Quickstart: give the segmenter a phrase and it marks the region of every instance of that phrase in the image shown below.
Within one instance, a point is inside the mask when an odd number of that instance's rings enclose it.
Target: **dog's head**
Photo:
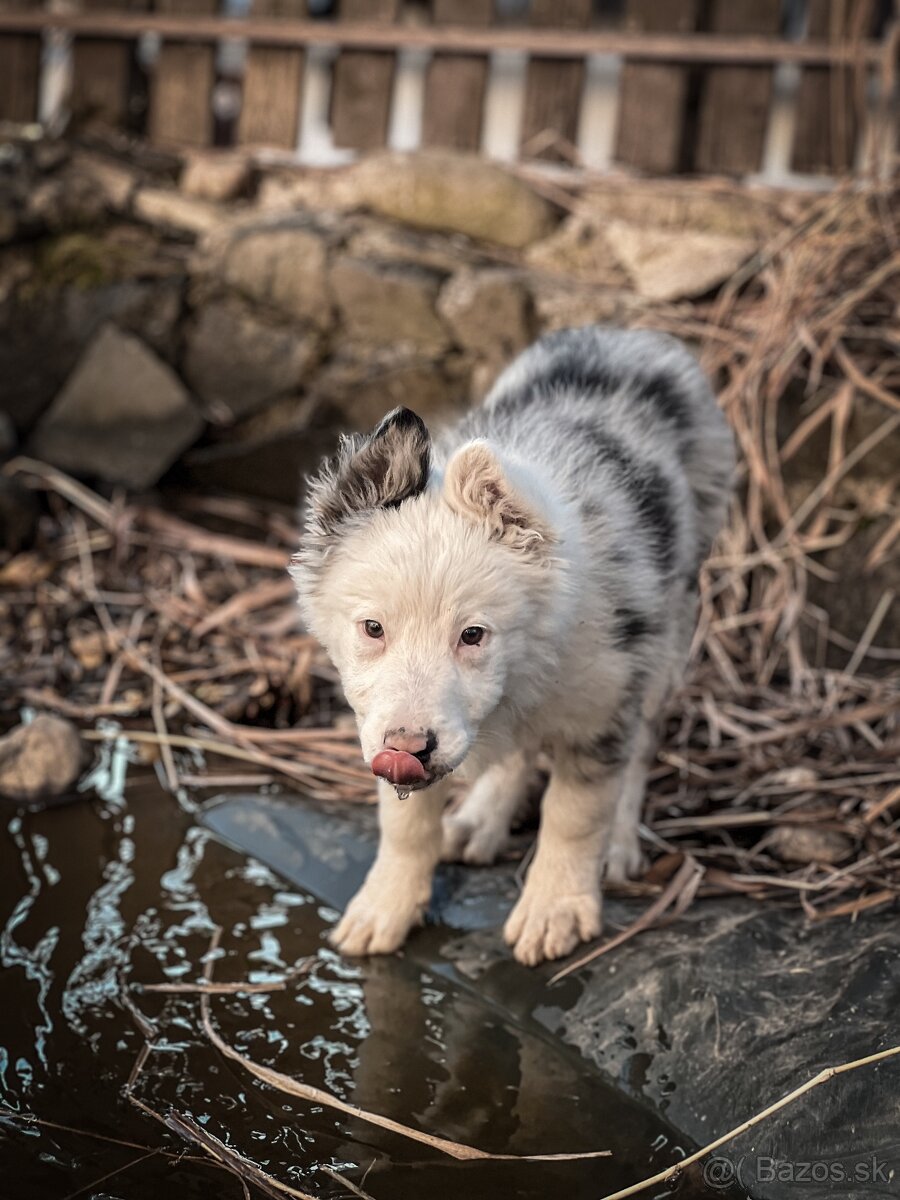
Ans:
[[[552,568],[557,537],[536,483],[523,468],[502,461],[490,444],[476,440],[457,449],[442,474],[433,468],[429,433],[419,416],[400,407],[384,418],[371,435],[343,438],[338,455],[309,484],[304,542],[291,567],[308,627],[325,646],[339,670],[347,698],[357,714],[364,757],[377,773],[405,790],[427,786],[462,764],[488,719],[503,702],[523,703],[545,669],[558,585]]]

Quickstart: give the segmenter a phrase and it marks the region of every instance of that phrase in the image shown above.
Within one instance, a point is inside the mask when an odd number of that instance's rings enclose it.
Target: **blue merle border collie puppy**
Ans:
[[[536,852],[503,933],[519,961],[530,965],[565,955],[601,931],[601,879],[620,880],[640,870],[639,819],[658,715],[683,670],[695,622],[698,571],[725,517],[734,466],[733,438],[699,365],[680,342],[658,333],[589,327],[552,333],[531,346],[502,374],[484,403],[433,442],[420,417],[405,407],[390,412],[370,435],[348,437],[310,485],[303,545],[291,564],[305,620],[330,653],[357,718],[363,754],[379,783],[381,837],[375,863],[331,936],[348,955],[392,952],[423,918],[440,858],[487,864],[501,852],[541,752],[550,763]],[[461,781],[469,788],[458,806],[445,812],[448,794]]]

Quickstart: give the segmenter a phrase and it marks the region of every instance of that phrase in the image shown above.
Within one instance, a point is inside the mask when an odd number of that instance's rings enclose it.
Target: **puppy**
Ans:
[[[390,412],[369,436],[344,437],[337,456],[310,482],[303,543],[291,566],[306,623],[332,656],[356,715],[364,758],[379,779],[380,844],[373,867],[333,933],[334,946],[351,955],[392,952],[423,917],[440,857],[490,863],[502,848],[540,750],[551,763],[536,852],[503,934],[520,962],[531,965],[566,955],[601,931],[601,875],[617,881],[640,870],[639,818],[658,714],[683,669],[695,621],[698,571],[725,516],[733,470],[733,438],[698,364],[678,341],[661,334],[590,327],[549,334],[523,353],[501,376],[485,401],[433,444],[423,421],[406,407]],[[443,815],[451,777],[470,789],[455,813]]]

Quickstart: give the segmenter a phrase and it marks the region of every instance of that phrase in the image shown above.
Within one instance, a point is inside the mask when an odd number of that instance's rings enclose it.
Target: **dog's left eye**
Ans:
[[[485,631],[483,627],[475,626],[471,626],[464,629],[460,636],[460,642],[465,645],[470,646],[476,646],[480,644],[484,636]]]
[[[372,619],[364,621],[364,628],[367,636],[373,639],[381,639],[384,635],[384,631],[383,626],[378,622]]]

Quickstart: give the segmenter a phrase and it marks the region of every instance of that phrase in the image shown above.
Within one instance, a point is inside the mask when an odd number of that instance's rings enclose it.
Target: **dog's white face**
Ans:
[[[348,535],[334,557],[315,605],[315,629],[339,669],[346,695],[358,717],[363,754],[368,764],[387,746],[406,744],[408,739],[424,738],[428,751],[424,784],[460,766],[481,726],[503,697],[509,661],[521,660],[530,617],[527,593],[511,585],[511,554],[492,542],[476,524],[452,512],[441,496],[426,492],[395,509],[375,514],[369,525]]]
[[[313,484],[308,538],[317,539],[315,548],[302,550],[293,569],[307,621],[338,667],[347,698],[357,715],[364,758],[377,773],[408,790],[426,787],[462,764],[507,691],[511,673],[526,671],[546,625],[546,575],[553,535],[486,443],[472,442],[453,455],[443,479],[428,478],[427,431],[406,409],[387,418],[368,441],[345,446],[346,463],[330,469]],[[388,489],[374,495],[360,481],[374,478]]]

